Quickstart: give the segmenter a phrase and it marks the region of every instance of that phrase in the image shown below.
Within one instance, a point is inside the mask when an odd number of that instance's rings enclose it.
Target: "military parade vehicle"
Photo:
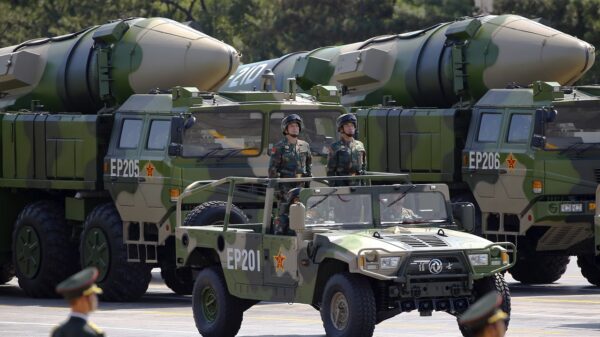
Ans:
[[[159,266],[166,284],[177,293],[191,293],[192,281],[190,272],[175,272],[174,219],[175,200],[182,189],[194,180],[222,178],[231,175],[266,176],[271,146],[281,138],[280,121],[286,114],[297,113],[303,115],[305,126],[303,135],[312,145],[314,172],[325,174],[326,147],[335,136],[335,120],[343,111],[335,88],[319,87],[320,97],[317,101],[304,94],[259,91],[213,94],[206,91],[216,88],[236,70],[240,55],[230,46],[172,20],[153,18],[121,20],[60,37],[29,41],[16,46],[0,49],[0,194],[3,218],[0,228],[0,283],[6,283],[15,275],[26,294],[36,297],[56,296],[54,289],[59,282],[82,267],[93,265],[100,269],[98,283],[104,290],[103,299],[117,301],[135,300],[145,293],[151,278],[151,268]],[[238,186],[244,198],[240,204],[253,217],[252,209],[261,199],[252,186]],[[223,199],[226,192],[202,196],[198,202]],[[267,75],[263,90],[273,86]],[[156,89],[180,85],[168,91]]]
[[[195,277],[193,293],[193,314],[199,333],[205,337],[234,337],[240,328],[244,311],[261,301],[309,304],[320,312],[327,336],[372,336],[376,324],[402,313],[417,310],[421,316],[431,316],[435,310],[458,316],[481,296],[495,290],[503,297],[503,310],[510,314],[510,294],[502,273],[514,264],[509,255],[516,247],[511,243],[495,243],[469,233],[475,226],[475,207],[469,202],[450,203],[448,186],[441,184],[411,184],[405,175],[381,174],[349,177],[292,178],[278,179],[234,177],[192,183],[182,192],[177,201],[177,226],[176,231],[177,265],[186,270],[191,268]],[[238,186],[248,184],[263,185],[265,193],[262,221],[250,221],[237,205],[242,199]],[[194,207],[182,220],[189,201],[202,194],[219,188],[228,189],[227,202],[207,202]],[[292,189],[277,211],[273,210],[274,194],[280,183],[310,183],[310,187]],[[336,180],[353,181],[362,180],[363,184],[331,184]],[[286,231],[274,231],[283,224],[288,226]],[[379,185],[369,185],[368,180],[377,181]]]
[[[595,56],[594,47],[576,38],[520,16],[500,15],[464,19],[437,25],[416,32],[378,37],[359,43],[316,49],[312,51],[287,55],[281,58],[242,66],[222,87],[230,89],[256,85],[245,79],[257,69],[272,68],[279,86],[285,88],[284,78],[295,77],[304,90],[317,83],[337,86],[342,92],[342,103],[358,113],[360,139],[366,146],[369,170],[410,173],[414,182],[448,183],[453,200],[472,201],[476,206],[482,235],[489,239],[516,242],[521,252],[517,265],[510,270],[516,280],[526,283],[549,283],[558,280],[564,272],[570,256],[577,255],[582,272],[591,283],[600,286],[600,250],[594,246],[594,235],[593,216],[595,207],[594,192],[600,178],[598,143],[600,113],[599,86],[569,87],[593,65]]]

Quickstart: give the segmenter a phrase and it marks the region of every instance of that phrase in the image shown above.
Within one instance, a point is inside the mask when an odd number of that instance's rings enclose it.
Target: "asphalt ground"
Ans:
[[[512,296],[512,316],[507,336],[511,337],[526,336],[557,336],[600,337],[600,289],[592,286],[581,276],[575,258],[571,258],[567,271],[559,281],[551,285],[533,286],[520,285],[507,275]],[[120,336],[124,337],[149,336],[163,337],[184,336],[200,336],[195,327],[191,307],[191,297],[174,295],[162,283],[158,270],[153,270],[153,279],[148,292],[140,301],[133,303],[101,303],[99,310],[92,315],[91,320],[104,330],[108,337]],[[14,281],[0,287],[0,336],[28,337],[49,336],[51,329],[67,317],[68,310],[64,301],[59,299],[33,299],[26,297]],[[310,337],[325,336],[319,313],[308,305],[260,303],[247,311],[238,336],[255,337],[287,336],[292,337]],[[408,337],[419,336],[452,337],[461,336],[454,317],[447,314],[434,312],[432,317],[420,317],[418,313],[401,314],[380,324],[376,327],[374,336],[397,336]]]

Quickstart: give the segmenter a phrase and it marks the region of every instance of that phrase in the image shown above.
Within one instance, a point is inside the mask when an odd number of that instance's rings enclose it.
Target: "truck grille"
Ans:
[[[433,235],[401,235],[397,236],[392,236],[390,237],[399,241],[412,247],[418,248],[437,247],[448,247],[447,243],[437,237]]]
[[[412,256],[405,270],[406,276],[427,276],[442,275],[446,276],[457,275],[464,275],[468,273],[462,258],[456,256]]]

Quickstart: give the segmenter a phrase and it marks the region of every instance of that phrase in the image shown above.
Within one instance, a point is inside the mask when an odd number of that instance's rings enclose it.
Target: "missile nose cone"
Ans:
[[[494,18],[483,24],[497,26],[491,36],[486,57],[483,79],[486,88],[499,88],[513,82],[523,85],[527,85],[537,80],[558,82],[563,85],[571,85],[578,79],[593,65],[595,56],[594,47],[583,41],[549,27],[519,16],[508,15]]]
[[[140,51],[140,55],[133,59],[138,62],[137,66],[129,75],[129,82],[132,89],[137,93],[146,93],[150,90],[157,87],[167,89],[177,85],[197,87],[201,90],[214,90],[224,83],[227,79],[236,69],[239,64],[239,53],[232,47],[203,33],[171,20],[160,18],[152,18],[137,23],[130,30],[136,29],[136,46],[135,51]]]

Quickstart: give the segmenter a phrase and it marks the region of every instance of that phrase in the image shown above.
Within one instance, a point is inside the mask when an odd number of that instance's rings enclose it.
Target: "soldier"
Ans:
[[[458,321],[460,327],[468,333],[472,337],[504,337],[506,330],[506,325],[505,321],[508,316],[505,312],[500,309],[502,302],[502,297],[494,291],[492,291],[481,298],[476,302],[466,311],[461,315]]]
[[[272,147],[268,174],[269,178],[283,178],[306,177],[312,176],[311,171],[312,158],[308,142],[298,139],[298,137],[304,125],[301,117],[296,114],[292,114],[282,119],[281,124],[281,128],[284,138]],[[279,202],[283,201],[286,194],[291,188],[302,186],[304,184],[280,184],[278,192],[276,196]]]
[[[357,127],[357,118],[352,114],[348,113],[342,115],[337,118],[336,123],[337,129],[341,136],[341,139],[330,146],[328,158],[327,171],[327,176],[347,176],[362,175],[366,170],[366,151],[362,142],[354,139],[355,134]],[[357,184],[361,182],[357,181],[352,184]],[[341,182],[333,183],[339,185]]]
[[[285,137],[272,147],[268,174],[269,178],[285,178],[308,177],[312,176],[311,171],[312,157],[309,144],[297,138],[304,127],[302,117],[296,114],[292,114],[283,118],[281,122],[281,131]],[[279,184],[275,197],[278,203],[278,216],[275,222],[275,234],[287,234],[287,220],[285,213],[288,207],[285,198],[288,191],[294,188],[303,186],[303,183]]]
[[[71,276],[56,286],[56,292],[62,295],[68,301],[71,308],[71,312],[68,320],[53,330],[51,336],[54,337],[88,337],[106,336],[103,332],[92,323],[88,321],[88,314],[97,309],[98,303],[97,294],[101,294],[102,290],[94,283],[97,278],[99,273],[97,268],[93,267],[89,267]]]

